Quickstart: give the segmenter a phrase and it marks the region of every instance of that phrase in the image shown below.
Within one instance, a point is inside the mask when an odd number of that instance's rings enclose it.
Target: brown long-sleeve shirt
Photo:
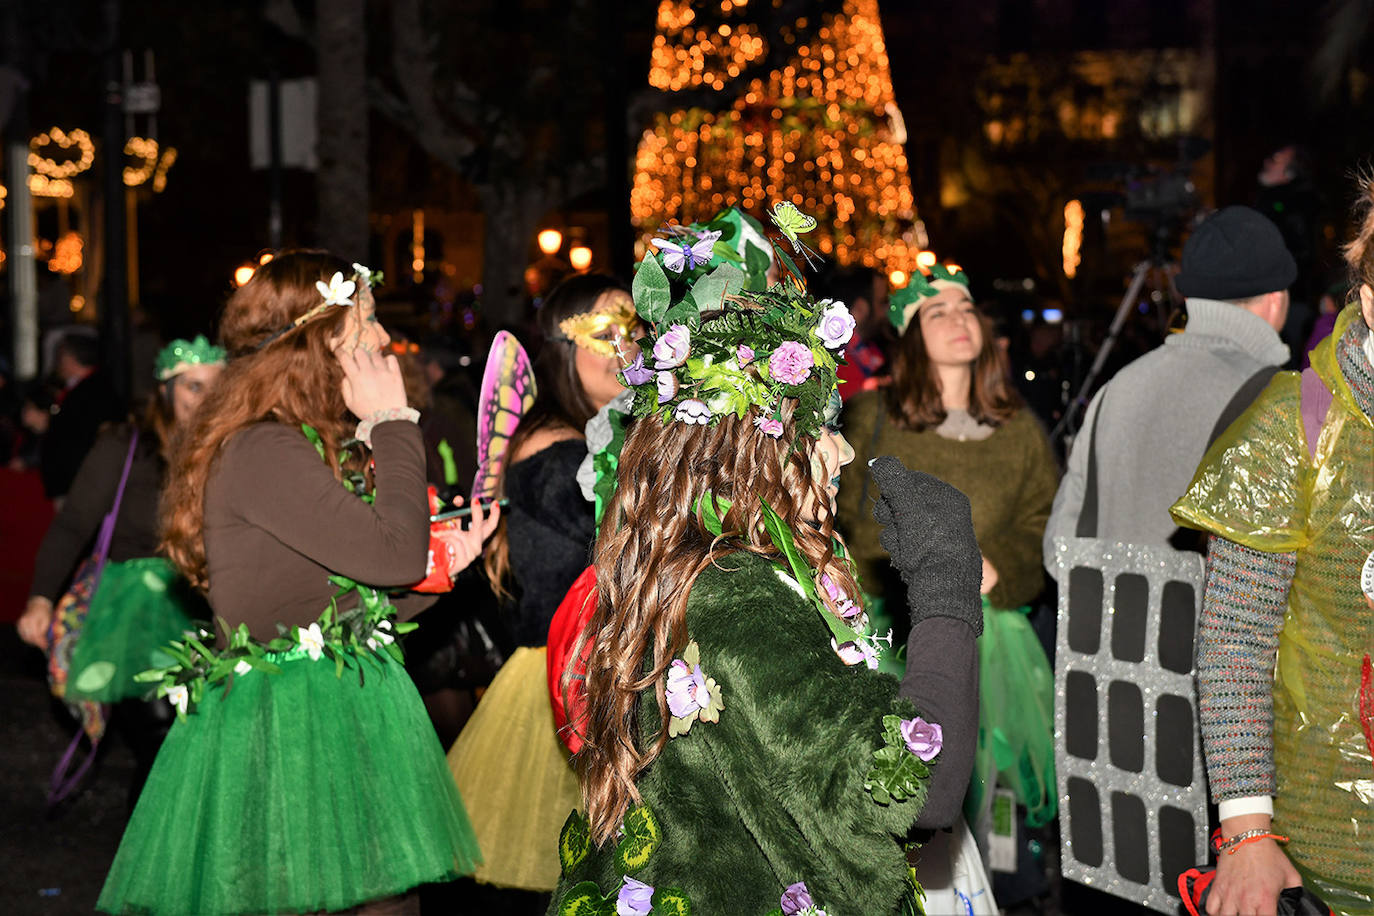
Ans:
[[[377,588],[402,588],[419,582],[425,576],[429,534],[424,445],[419,428],[413,423],[395,421],[379,424],[372,432],[376,501],[370,506],[344,488],[298,427],[267,421],[245,429],[230,440],[212,468],[205,492],[205,531],[210,603],[215,614],[233,628],[244,622],[255,637],[264,641],[278,636],[276,624],[303,626],[317,619],[338,589],[327,578],[336,573]],[[434,600],[432,596],[413,595],[393,600],[402,618],[413,616]],[[351,594],[343,606],[357,603]]]

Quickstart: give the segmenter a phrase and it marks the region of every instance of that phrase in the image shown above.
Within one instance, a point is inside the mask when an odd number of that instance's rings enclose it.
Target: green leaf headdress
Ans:
[[[758,245],[766,243],[785,264],[791,261],[764,238],[758,222],[732,208],[705,224],[673,227],[668,239],[654,239],[655,249],[637,265],[632,290],[637,313],[648,328],[638,356],[621,373],[625,385],[634,390],[633,414],[640,417],[657,416],[663,421],[712,426],[728,413],[742,419],[753,409],[759,433],[776,438],[782,435],[781,406],[783,399],[794,399],[797,436],[816,437],[827,418],[843,350],[854,330],[854,321],[843,303],[814,299],[794,277],[767,286],[766,275],[772,262]]]
[[[198,335],[192,340],[178,339],[174,340],[159,352],[155,361],[155,377],[160,382],[166,382],[195,365],[223,365],[226,361],[226,352],[224,348],[214,345],[203,335]]]
[[[923,301],[949,288],[961,288],[966,294],[969,289],[969,281],[962,268],[955,264],[937,265],[926,271],[914,274],[906,287],[892,293],[890,297],[889,320],[899,334],[904,333]]]

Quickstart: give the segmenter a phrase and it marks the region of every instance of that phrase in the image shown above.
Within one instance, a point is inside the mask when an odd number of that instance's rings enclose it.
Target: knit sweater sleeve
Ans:
[[[1019,479],[1006,482],[1011,489],[1012,507],[1008,523],[995,532],[980,532],[979,545],[985,557],[998,572],[998,583],[987,596],[995,608],[1016,608],[1034,599],[1043,586],[1042,541],[1058,483],[1057,466],[1045,434],[1029,411],[1024,410],[1011,421],[1009,432],[1015,432],[1015,438],[1008,444],[1021,455]]]
[[[1250,796],[1275,795],[1276,784],[1273,754],[1273,672],[1280,631],[1283,627],[1287,596],[1296,567],[1296,553],[1263,553],[1221,537],[1213,537],[1210,544],[1197,651],[1199,711],[1211,796],[1214,802]]]

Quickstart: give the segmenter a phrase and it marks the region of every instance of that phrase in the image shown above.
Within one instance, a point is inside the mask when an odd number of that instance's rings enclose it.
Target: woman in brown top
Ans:
[[[220,630],[175,648],[179,664],[160,673],[161,689],[181,713],[159,755],[110,872],[98,907],[114,913],[248,913],[332,911],[393,897],[417,885],[469,873],[479,859],[471,829],[420,700],[401,663],[395,638],[429,598],[389,595],[426,577],[428,550],[447,549],[457,570],[476,557],[495,519],[475,510],[472,529],[430,542],[423,445],[395,358],[379,352],[390,340],[376,318],[367,269],[318,252],[287,252],[262,267],[229,301],[220,329],[233,359],[175,455],[162,515],[167,553],[192,583],[206,590]],[[413,895],[404,904],[387,912],[417,911]]]

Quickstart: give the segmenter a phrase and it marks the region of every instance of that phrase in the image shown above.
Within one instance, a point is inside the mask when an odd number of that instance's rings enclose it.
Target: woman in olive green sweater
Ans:
[[[856,460],[842,475],[838,501],[839,519],[868,590],[878,596],[886,593],[887,557],[878,542],[879,527],[872,517],[873,492],[865,492],[866,460],[877,455],[896,455],[909,467],[931,474],[965,492],[972,504],[975,530],[983,558],[983,591],[994,608],[1016,608],[1032,600],[1044,585],[1039,545],[1058,483],[1057,467],[1044,432],[1009,383],[1005,359],[994,341],[989,320],[972,303],[963,271],[937,266],[930,278],[919,277],[892,297],[890,319],[902,335],[891,386],[854,397],[844,410],[845,434],[858,453]]]
[[[856,460],[842,473],[837,505],[839,522],[867,592],[876,597],[903,595],[878,539],[880,529],[872,517],[875,494],[862,473],[871,457],[896,455],[907,467],[933,475],[965,493],[971,502],[975,533],[982,556],[985,633],[980,639],[980,740],[965,812],[977,834],[986,826],[993,782],[1012,788],[1027,811],[1027,824],[1038,827],[1053,818],[1056,809],[1052,754],[1053,686],[1049,664],[1022,611],[1043,586],[1040,544],[1057,486],[1058,469],[1043,429],[1010,385],[1005,358],[993,338],[991,322],[973,305],[966,275],[957,267],[936,266],[929,276],[918,275],[909,286],[893,295],[889,318],[902,335],[890,386],[853,397],[844,412],[845,434],[856,450]],[[991,735],[1013,747],[1015,761],[995,774]]]

